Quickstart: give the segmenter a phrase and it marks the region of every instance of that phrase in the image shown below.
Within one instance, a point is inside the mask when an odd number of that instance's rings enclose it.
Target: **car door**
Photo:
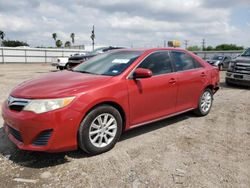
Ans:
[[[127,80],[128,92],[129,96],[130,114],[130,123],[133,127],[144,123],[150,121],[166,116],[175,112],[176,97],[177,93],[176,80],[176,76],[173,71],[173,67],[171,63],[170,56],[168,51],[158,51],[153,53],[148,56],[139,64],[137,68],[144,68],[152,70],[152,77],[148,78],[136,79],[130,78]]]
[[[179,112],[187,110],[193,108],[195,108],[198,103],[199,98],[202,90],[203,90],[206,80],[207,75],[204,67],[192,57],[188,54],[184,52],[178,51],[172,51],[171,54],[172,59],[177,73],[176,73],[178,85],[178,92],[177,97],[176,110]]]
[[[223,63],[223,68],[228,68],[229,62],[231,61],[231,57],[227,56],[226,56]]]

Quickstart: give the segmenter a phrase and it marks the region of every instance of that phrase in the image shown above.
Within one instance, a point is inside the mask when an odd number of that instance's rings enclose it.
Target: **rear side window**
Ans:
[[[168,73],[173,72],[173,70],[170,57],[168,51],[159,51],[161,52],[156,52],[150,55],[145,59],[143,61],[138,67],[139,68],[143,68],[148,69],[152,71],[153,76],[155,75],[159,75]]]
[[[195,60],[194,58],[187,54],[183,52],[180,52],[175,51],[171,52],[171,53],[175,67],[176,67],[176,71],[182,71],[198,68],[202,67],[200,63]]]

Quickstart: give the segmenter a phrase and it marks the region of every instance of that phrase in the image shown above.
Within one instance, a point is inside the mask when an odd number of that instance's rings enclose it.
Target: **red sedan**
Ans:
[[[213,100],[213,94],[218,90],[219,78],[218,69],[210,65],[194,54],[182,49],[172,48],[159,48],[155,49],[125,49],[99,55],[91,59],[69,71],[51,73],[36,79],[24,82],[16,87],[4,103],[2,109],[5,130],[10,140],[14,142],[20,149],[38,151],[55,152],[75,150],[79,147],[90,154],[98,154],[109,150],[114,147],[120,136],[124,131],[182,113],[192,110],[199,116],[204,116],[208,114],[211,108]]]

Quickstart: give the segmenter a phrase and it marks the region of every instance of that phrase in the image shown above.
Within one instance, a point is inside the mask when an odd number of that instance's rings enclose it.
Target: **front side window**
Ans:
[[[182,71],[198,68],[202,67],[200,63],[199,63],[193,58],[189,55],[183,52],[180,52],[174,51],[172,52],[171,53],[176,69],[176,71]]]
[[[85,73],[102,75],[115,76],[120,74],[132,64],[142,53],[142,51],[114,51],[116,52],[111,52],[98,55],[88,60],[74,68],[73,69],[72,71]]]
[[[161,52],[156,52],[150,55],[145,59],[143,61],[138,67],[139,68],[143,68],[151,70],[153,75],[158,75],[172,72],[173,71],[170,56],[168,51],[159,51]]]

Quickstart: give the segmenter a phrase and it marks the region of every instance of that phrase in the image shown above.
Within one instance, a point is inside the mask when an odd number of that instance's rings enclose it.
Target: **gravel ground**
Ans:
[[[209,115],[201,118],[196,117],[190,112],[162,121],[144,126],[130,131],[124,134],[113,150],[97,156],[89,156],[80,151],[52,154],[22,151],[18,150],[5,136],[2,126],[3,122],[0,117],[0,177],[1,187],[123,187],[210,187],[214,188],[219,187],[250,187],[250,92],[249,88],[227,87],[224,82],[225,72],[221,72],[221,88],[215,96],[213,107]],[[25,80],[36,77],[47,72],[54,71],[56,69],[48,65],[16,65],[0,65],[0,104],[4,101],[13,87],[19,83]]]

